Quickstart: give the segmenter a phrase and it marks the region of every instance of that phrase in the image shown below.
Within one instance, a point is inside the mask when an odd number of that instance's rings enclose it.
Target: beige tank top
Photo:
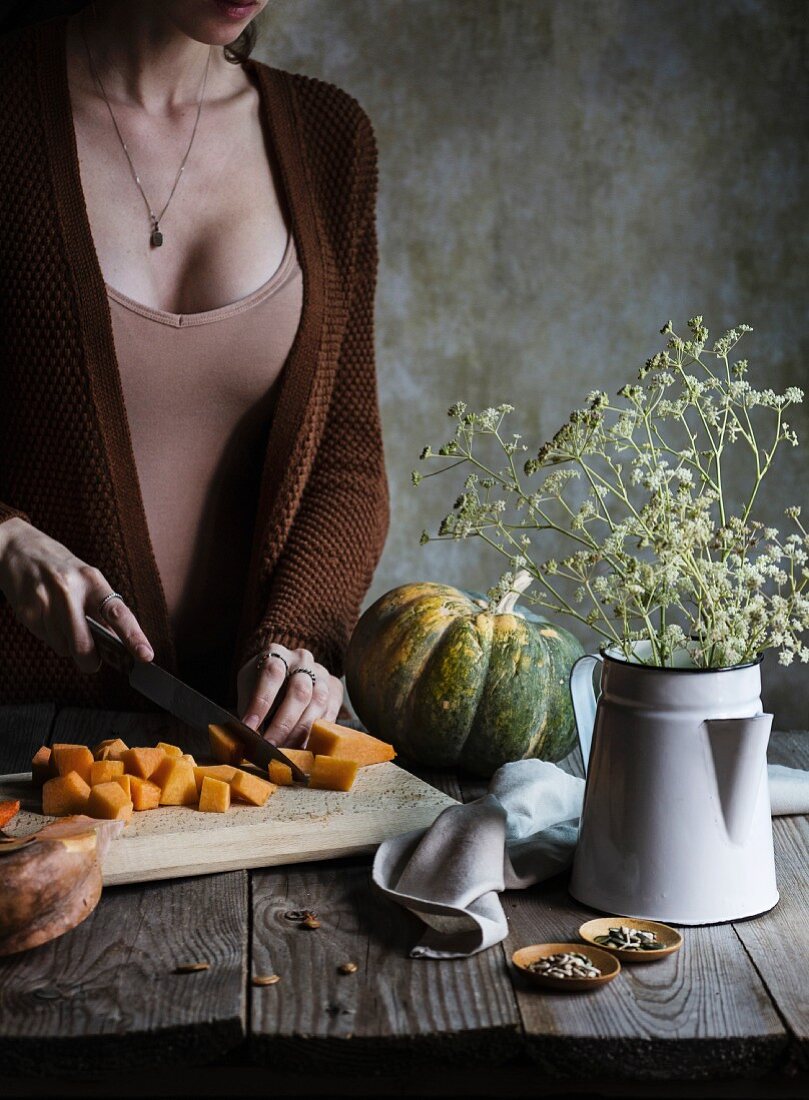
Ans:
[[[239,621],[256,514],[259,482],[281,373],[297,331],[302,305],[302,274],[291,232],[282,262],[270,279],[246,298],[214,310],[181,315],[148,308],[107,286],[116,351],[146,518],[174,632],[180,676],[223,705],[235,706],[235,687],[227,681]]]

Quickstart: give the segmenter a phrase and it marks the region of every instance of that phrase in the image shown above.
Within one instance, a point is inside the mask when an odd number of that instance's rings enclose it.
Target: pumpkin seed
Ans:
[[[312,913],[301,922],[301,926],[308,929],[317,929],[321,927],[321,923]]]
[[[278,983],[281,979],[279,975],[275,974],[266,975],[254,976],[252,980],[252,985],[259,987],[270,986]]]
[[[350,961],[340,964],[338,968],[339,973],[345,975],[349,975],[357,972],[358,968],[356,963]]]
[[[208,970],[210,968],[210,964],[206,962],[195,962],[191,963],[180,964],[175,967],[173,972],[176,974],[185,974]]]

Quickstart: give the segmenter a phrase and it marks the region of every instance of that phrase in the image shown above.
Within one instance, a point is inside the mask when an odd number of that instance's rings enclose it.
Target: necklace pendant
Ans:
[[[163,235],[157,226],[155,226],[150,235],[150,243],[152,247],[160,247],[163,243]]]

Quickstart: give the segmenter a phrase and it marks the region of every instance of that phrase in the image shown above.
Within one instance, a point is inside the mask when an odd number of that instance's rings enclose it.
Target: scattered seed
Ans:
[[[259,987],[270,986],[278,983],[281,979],[279,975],[275,974],[266,975],[254,976],[252,980],[252,985]]]
[[[210,968],[210,964],[206,962],[196,962],[192,963],[178,964],[173,971],[176,974],[184,974],[208,970]]]
[[[340,974],[347,975],[352,974],[357,972],[358,968],[357,964],[353,962],[344,962],[337,967]]]
[[[305,928],[314,930],[320,928],[321,923],[315,916],[310,914],[301,922],[301,926]]]
[[[299,923],[306,919],[311,914],[306,910],[291,910],[284,913],[284,919],[285,919],[291,922]]]
[[[632,929],[627,926],[609,927],[609,934],[594,937],[596,943],[624,950],[657,950],[665,946],[656,939],[653,932],[641,929]]]

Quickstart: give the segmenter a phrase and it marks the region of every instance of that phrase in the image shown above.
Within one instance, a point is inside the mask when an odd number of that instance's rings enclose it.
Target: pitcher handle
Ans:
[[[596,696],[593,684],[593,669],[604,661],[599,654],[587,654],[578,659],[571,670],[570,679],[570,689],[582,758],[582,763],[585,776],[587,774],[596,714]]]

